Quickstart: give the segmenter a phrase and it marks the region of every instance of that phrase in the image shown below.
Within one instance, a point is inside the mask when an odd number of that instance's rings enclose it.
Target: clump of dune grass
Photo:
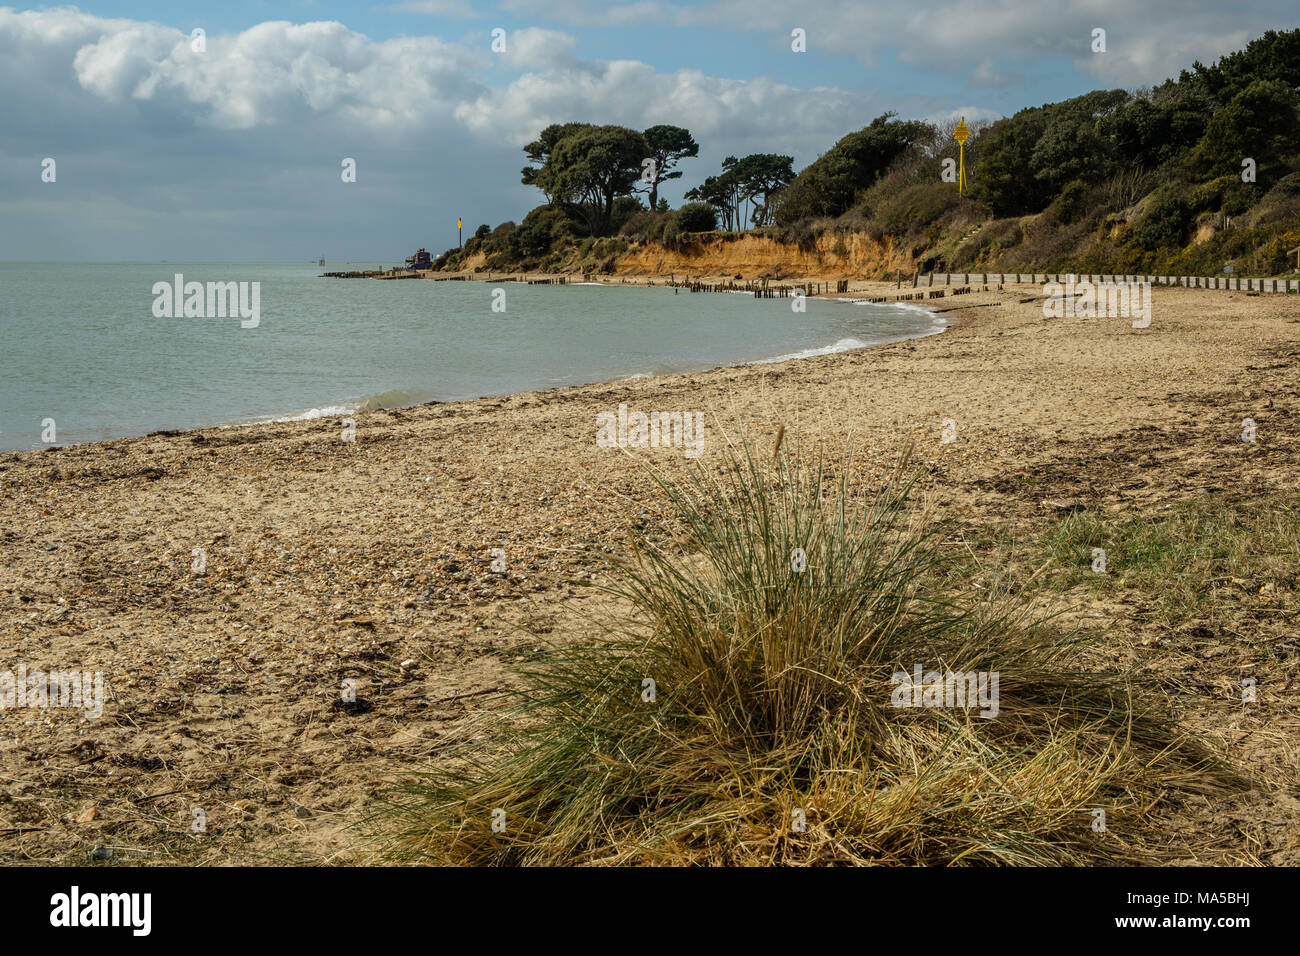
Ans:
[[[655,476],[679,520],[675,526],[640,535],[610,587],[631,609],[625,620],[578,649],[555,650],[525,672],[520,704],[493,735],[480,725],[436,768],[403,789],[388,818],[394,858],[446,864],[1076,864],[1156,862],[1175,852],[1150,822],[1153,811],[1182,793],[1216,793],[1241,783],[1180,733],[1128,679],[1077,669],[1077,640],[1003,595],[953,591],[942,530],[908,504],[914,481],[900,474],[871,496],[849,488],[849,462],[801,464],[797,455],[761,456],[744,447],[723,451],[721,463],[695,465],[678,481]],[[894,707],[895,672],[911,674],[916,664],[926,672],[998,672],[998,715],[987,720],[976,707]],[[1107,829],[1093,829],[1103,809]]]

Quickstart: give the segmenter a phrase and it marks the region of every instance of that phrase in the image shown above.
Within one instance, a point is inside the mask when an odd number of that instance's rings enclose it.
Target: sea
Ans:
[[[868,304],[813,297],[796,313],[790,299],[757,299],[747,294],[694,294],[670,288],[607,284],[530,285],[510,282],[345,279],[321,277],[321,272],[382,268],[376,265],[188,263],[0,263],[0,450],[11,451],[143,435],[153,431],[347,415],[360,409],[411,405],[753,363],[776,362],[935,334],[945,328],[942,317],[917,306]],[[249,312],[256,282],[256,324],[231,308],[225,317],[207,313],[207,283],[244,283]],[[184,303],[166,302],[179,277],[184,299],[190,282],[204,284],[204,316],[185,315]]]

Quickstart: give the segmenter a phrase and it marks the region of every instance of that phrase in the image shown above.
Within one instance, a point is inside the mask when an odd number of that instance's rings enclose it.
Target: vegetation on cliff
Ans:
[[[990,124],[975,124],[965,148],[970,187],[964,196],[941,173],[957,152],[951,127],[884,115],[843,138],[795,176],[790,156],[763,154],[725,158],[721,169],[684,193],[689,202],[675,211],[658,195],[661,183],[684,175],[678,164],[699,154],[699,146],[686,128],[662,125],[640,132],[622,127],[574,123],[550,125],[527,148],[523,182],[539,187],[547,199],[520,222],[480,227],[464,249],[447,250],[436,262],[438,268],[534,269],[611,272],[630,244],[653,243],[680,248],[722,228],[721,238],[744,232],[810,248],[825,233],[862,234],[888,245],[922,270],[1084,271],[1207,274],[1232,266],[1238,273],[1274,275],[1294,267],[1286,252],[1300,245],[1300,30],[1269,32],[1209,67],[1200,63],[1153,89],[1095,91],[1058,103],[1030,107]]]

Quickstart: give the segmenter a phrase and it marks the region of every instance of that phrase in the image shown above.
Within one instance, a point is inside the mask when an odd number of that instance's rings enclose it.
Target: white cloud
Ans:
[[[812,149],[822,149],[845,133],[867,123],[886,108],[884,102],[870,95],[827,89],[802,90],[762,78],[743,81],[715,77],[694,69],[662,74],[639,61],[618,60],[572,69],[527,73],[503,88],[487,90],[472,102],[458,108],[457,117],[476,133],[495,136],[518,147],[528,143],[547,124],[578,119],[643,128],[660,123],[685,124],[699,137],[727,138],[738,141],[763,140],[766,151],[792,151],[812,159]]]
[[[1008,85],[1017,82],[1015,75],[990,73],[990,57],[1027,61],[1047,55],[1065,56],[1080,70],[1095,76],[1106,85],[1123,87],[1163,82],[1197,59],[1207,63],[1238,48],[1267,29],[1294,20],[1294,7],[1265,0],[1255,4],[1189,4],[1184,0],[995,0],[983,0],[976,6],[968,0],[910,0],[904,11],[896,5],[863,3],[859,0],[803,0],[795,7],[786,0],[709,0],[703,4],[672,7],[672,16],[679,25],[772,33],[773,43],[788,49],[789,30],[797,26],[806,30],[809,56],[821,52],[853,57],[872,65],[882,48],[897,47],[899,61],[959,76],[972,74],[976,84]],[[1093,27],[1107,29],[1108,53],[1092,54],[1090,44]]]
[[[288,122],[303,110],[318,113],[335,112],[352,121],[384,123],[396,116],[415,123],[479,90],[480,84],[465,77],[485,65],[487,56],[431,37],[402,37],[377,43],[337,22],[292,23],[275,21],[262,23],[235,35],[207,36],[206,52],[192,51],[188,34],[155,25],[134,25],[109,32],[78,50],[72,63],[78,82],[87,90],[108,100],[170,101],[200,108],[200,122],[220,128],[241,129]]]
[[[1090,51],[1075,60],[1080,70],[1095,77],[1107,86],[1133,87],[1157,84],[1168,78],[1176,78],[1181,70],[1189,68],[1195,60],[1210,63],[1227,53],[1244,48],[1257,33],[1239,28],[1228,30],[1226,22],[1223,29],[1212,38],[1199,34],[1189,35],[1169,30],[1167,23],[1158,40],[1144,30],[1132,31],[1125,29],[1107,31],[1107,52],[1094,54]]]
[[[504,65],[517,69],[543,69],[578,66],[580,62],[569,53],[578,41],[570,35],[561,32],[532,27],[508,31],[505,38],[506,52],[498,55]]]
[[[441,16],[462,19],[470,19],[482,16],[481,11],[475,11],[467,0],[408,0],[405,2],[383,6],[379,9],[401,12],[417,13],[435,16]]]
[[[968,125],[989,124],[1004,117],[1002,113],[975,105],[967,105],[952,109],[929,114],[923,117],[926,121],[941,127],[950,123],[955,123],[964,118]]]
[[[237,34],[208,34],[205,53],[192,51],[189,33],[156,24],[101,19],[72,10],[22,15],[22,43],[65,58],[81,91],[119,108],[148,110],[155,121],[225,130],[294,129],[315,118],[325,124],[412,133],[458,125],[490,142],[523,145],[548,123],[582,119],[641,127],[664,122],[683,123],[699,135],[770,141],[770,148],[806,153],[867,122],[890,106],[881,97],[826,88],[801,89],[765,78],[727,79],[690,68],[664,73],[639,60],[584,60],[574,56],[576,38],[563,32],[532,27],[509,31],[506,54],[494,55],[484,34],[455,44],[430,36],[375,41],[337,22],[264,22]],[[486,80],[498,66],[523,73],[502,86],[489,86]],[[0,50],[18,21],[0,14]]]
[[[153,24],[132,24],[124,28],[106,33],[95,42],[81,47],[73,58],[73,66],[78,80],[84,88],[108,100],[119,101],[138,94],[141,86],[149,83],[156,65],[172,56],[181,42],[188,41],[180,31]]]

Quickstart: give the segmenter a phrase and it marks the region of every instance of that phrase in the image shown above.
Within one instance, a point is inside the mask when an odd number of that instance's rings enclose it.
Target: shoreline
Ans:
[[[616,384],[627,381],[651,381],[665,376],[693,374],[707,370],[744,368],[753,365],[775,365],[921,339],[941,334],[951,327],[950,312],[941,312],[912,302],[884,303],[869,301],[865,298],[828,293],[811,297],[842,304],[907,309],[923,312],[942,322],[942,327],[900,338],[835,350],[836,342],[826,346],[811,346],[798,352],[722,365],[708,365],[666,373],[636,372],[620,378],[555,385],[548,388],[525,388],[510,392],[493,393],[443,400],[434,400],[405,405],[367,407],[368,397],[352,402],[337,402],[252,419],[214,422],[174,428],[162,428],[140,434],[58,443],[40,447],[17,449],[0,449],[0,456],[44,453],[52,449],[103,445],[120,441],[217,429],[246,429],[301,422],[336,419],[379,411],[416,408],[435,405],[450,405],[487,399],[507,399],[524,394],[547,394],[558,390]],[[653,281],[618,283],[582,282],[567,285],[623,288],[628,286],[657,287]],[[750,294],[744,292],[722,294]]]

